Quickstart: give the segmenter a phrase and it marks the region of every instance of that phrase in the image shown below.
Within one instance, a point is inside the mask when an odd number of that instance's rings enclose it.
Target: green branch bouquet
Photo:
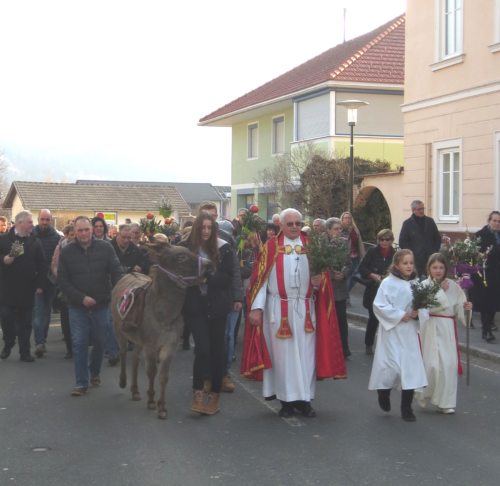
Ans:
[[[425,283],[421,281],[416,281],[410,283],[413,298],[412,301],[412,308],[415,310],[436,307],[440,304],[439,303],[436,297],[437,294],[441,288],[440,282],[434,282],[430,285]]]

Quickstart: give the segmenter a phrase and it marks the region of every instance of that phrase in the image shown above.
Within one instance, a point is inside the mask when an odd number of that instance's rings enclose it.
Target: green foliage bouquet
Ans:
[[[413,298],[412,303],[412,308],[415,310],[436,307],[439,305],[436,295],[441,288],[440,282],[434,282],[430,285],[420,281],[415,281],[410,284]]]
[[[160,206],[159,207],[159,211],[160,215],[164,218],[168,218],[172,215],[172,211],[173,212],[171,203],[168,198],[164,197],[162,197]]]
[[[309,242],[307,246],[307,251],[309,258],[311,271],[313,275],[318,275],[325,271],[342,271],[346,264],[346,256],[348,253],[347,241],[343,238],[337,238],[329,239],[326,234],[318,234],[313,232],[309,237]]]
[[[238,252],[241,254],[247,245],[247,240],[252,239],[256,239],[260,244],[260,233],[266,229],[266,222],[261,218],[258,215],[259,208],[255,205],[251,205],[248,211],[242,216],[241,223],[241,234],[238,243]]]
[[[24,246],[22,242],[17,240],[12,243],[12,245],[9,254],[9,256],[15,258],[24,254]]]

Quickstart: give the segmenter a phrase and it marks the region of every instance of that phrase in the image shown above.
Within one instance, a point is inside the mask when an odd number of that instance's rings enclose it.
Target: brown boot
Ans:
[[[219,393],[210,392],[209,394],[208,392],[206,399],[206,403],[204,407],[203,413],[207,415],[213,415],[220,411],[219,400]]]
[[[193,412],[204,413],[205,408],[204,401],[204,392],[201,390],[193,390],[191,409]]]
[[[230,393],[234,392],[235,388],[235,385],[230,376],[231,375],[226,375],[223,377],[221,391],[223,392]]]

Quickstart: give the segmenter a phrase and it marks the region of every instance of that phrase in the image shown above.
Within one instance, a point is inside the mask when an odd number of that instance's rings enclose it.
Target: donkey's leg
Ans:
[[[160,395],[157,403],[158,417],[161,419],[167,419],[166,398],[166,387],[168,382],[170,366],[177,347],[178,340],[176,338],[175,340],[171,340],[161,348],[159,355],[159,383]]]
[[[138,386],[138,370],[140,362],[140,357],[142,350],[142,346],[136,343],[135,342],[134,347],[132,365],[132,379],[131,388],[132,400],[137,401],[141,400],[141,397]]]
[[[157,373],[157,361],[156,352],[154,351],[147,350],[146,355],[146,371],[147,373],[149,386],[147,392],[148,398],[147,407],[152,410],[156,409],[155,399],[154,398],[155,394],[154,387],[155,378]]]
[[[121,333],[117,333],[118,338],[120,361],[120,367],[119,384],[120,388],[125,388],[127,383],[126,363],[127,359],[127,341],[125,337]],[[116,327],[115,330],[116,333]]]

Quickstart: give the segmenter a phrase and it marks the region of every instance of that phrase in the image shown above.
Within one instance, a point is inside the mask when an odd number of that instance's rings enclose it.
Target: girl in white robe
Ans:
[[[402,388],[401,409],[401,416],[406,421],[416,421],[411,407],[414,390],[426,386],[427,381],[420,348],[418,333],[417,311],[412,309],[412,294],[410,282],[415,278],[413,253],[409,250],[398,250],[394,256],[389,276],[382,281],[373,304],[374,312],[380,324],[378,332],[375,352],[368,389],[378,391],[378,402],[383,411],[389,412],[391,408],[390,399],[391,388]]]
[[[425,281],[430,284],[434,281],[440,281],[442,289],[435,295],[440,305],[429,309],[419,311],[419,317],[421,329],[421,340],[423,359],[428,381],[428,387],[418,392],[416,397],[419,404],[423,407],[430,403],[438,407],[440,412],[450,414],[455,412],[458,376],[460,367],[458,348],[457,323],[465,324],[464,310],[472,310],[472,304],[468,302],[462,289],[453,281],[446,278],[448,271],[447,262],[442,254],[437,253],[430,256],[427,266],[427,273],[430,277]]]

